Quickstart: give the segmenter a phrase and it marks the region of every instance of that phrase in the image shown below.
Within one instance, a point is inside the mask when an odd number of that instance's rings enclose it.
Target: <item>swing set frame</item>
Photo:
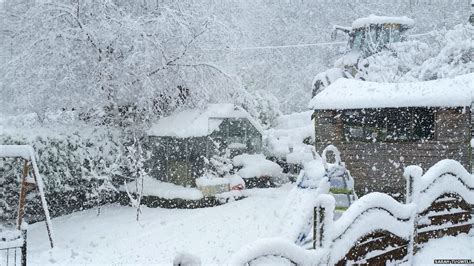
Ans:
[[[22,230],[22,224],[24,219],[27,193],[35,188],[40,197],[45,218],[46,227],[51,248],[54,247],[51,221],[48,207],[44,192],[44,186],[42,178],[39,172],[35,157],[34,149],[28,145],[0,145],[0,158],[21,158],[23,161],[23,165],[17,213],[16,226],[18,230]]]

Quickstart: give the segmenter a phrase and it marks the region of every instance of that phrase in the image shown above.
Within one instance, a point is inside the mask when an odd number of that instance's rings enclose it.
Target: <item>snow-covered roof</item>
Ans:
[[[352,27],[354,29],[358,28],[365,27],[372,24],[386,24],[384,23],[402,24],[407,26],[411,26],[414,24],[414,20],[409,18],[405,16],[401,17],[397,17],[377,16],[372,14],[367,17],[361,18],[358,19],[353,22]]]
[[[181,138],[206,136],[219,129],[219,127],[223,120],[227,118],[243,118],[248,119],[251,124],[260,132],[262,133],[263,129],[257,121],[251,117],[249,113],[242,108],[233,104],[224,103],[226,104],[209,104],[206,109],[188,109],[175,113],[170,116],[161,118],[155,123],[151,127],[147,132],[149,136],[169,136]]]
[[[374,108],[422,107],[449,107],[470,106],[473,100],[474,90],[474,73],[472,73],[451,78],[420,82],[394,83],[381,83],[364,81],[353,79],[339,79],[327,87],[313,98],[309,104],[309,108],[314,109],[351,109]]]

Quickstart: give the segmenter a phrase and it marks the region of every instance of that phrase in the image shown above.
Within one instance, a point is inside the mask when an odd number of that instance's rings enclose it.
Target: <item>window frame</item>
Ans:
[[[388,108],[366,109],[359,109],[341,110],[341,114],[343,141],[350,142],[382,142],[386,143],[403,142],[420,142],[436,140],[436,109],[427,107],[409,107],[407,108]],[[362,132],[357,136],[350,134],[350,130]],[[356,119],[354,115],[360,116]]]

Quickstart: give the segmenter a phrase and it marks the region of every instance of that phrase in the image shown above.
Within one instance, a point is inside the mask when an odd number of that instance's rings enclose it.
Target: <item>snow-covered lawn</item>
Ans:
[[[415,256],[413,265],[428,265],[433,264],[435,259],[469,259],[474,262],[474,237],[472,229],[470,235],[462,234],[455,237],[451,236],[445,237],[440,239],[432,240],[425,245]]]
[[[30,265],[41,265],[52,264],[59,265],[82,264],[163,264],[170,265],[175,255],[181,252],[185,252],[197,255],[201,258],[203,265],[218,264],[224,264],[231,254],[243,246],[259,238],[278,235],[282,213],[282,209],[289,187],[274,189],[255,189],[250,191],[248,198],[220,206],[211,208],[183,210],[179,209],[144,208],[139,223],[135,219],[135,208],[113,205],[104,207],[100,216],[96,215],[96,210],[89,210],[53,219],[56,247],[50,250],[44,223],[33,224],[29,226],[28,259]]]
[[[135,209],[117,205],[110,205],[103,208],[100,216],[96,215],[96,210],[89,210],[53,219],[56,247],[50,250],[44,223],[30,225],[29,230],[28,257],[30,265],[43,265],[100,264],[113,265],[136,264],[160,264],[171,265],[176,254],[183,252],[198,255],[204,265],[220,265],[225,264],[230,255],[245,245],[260,238],[281,236],[282,218],[284,214],[283,206],[291,187],[285,186],[281,188],[265,189],[254,189],[246,191],[248,198],[220,206],[211,208],[183,210],[179,209],[144,208],[139,223],[135,219]],[[429,242],[414,258],[415,265],[433,264],[433,259],[474,259],[474,236],[463,235],[455,237],[447,237]]]

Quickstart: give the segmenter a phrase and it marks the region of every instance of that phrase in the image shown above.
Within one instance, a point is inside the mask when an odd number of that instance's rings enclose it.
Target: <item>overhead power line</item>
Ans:
[[[316,46],[321,46],[340,45],[348,43],[346,42],[323,42],[319,43],[301,44],[280,45],[272,46],[265,46],[245,47],[237,47],[217,48],[204,48],[203,50],[209,51],[218,50],[251,50],[272,49],[277,49],[294,48],[298,48]]]
[[[258,46],[248,47],[237,47],[215,48],[205,48],[202,50],[209,51],[229,51],[250,50],[255,50],[276,49],[297,48],[301,48],[319,46],[323,46],[344,45],[348,43],[346,42],[320,42],[318,43],[297,44],[279,45]],[[408,37],[413,38],[421,37],[430,35],[431,33],[429,32],[425,33],[408,35]]]

